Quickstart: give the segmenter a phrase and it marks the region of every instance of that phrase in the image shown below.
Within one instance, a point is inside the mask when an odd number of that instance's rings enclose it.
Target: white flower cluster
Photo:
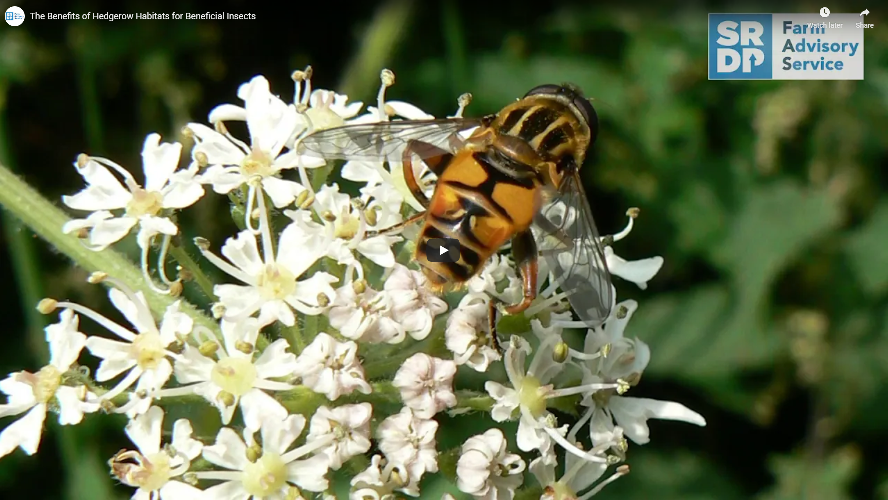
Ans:
[[[477,499],[511,499],[525,483],[525,470],[536,476],[542,500],[588,498],[629,469],[621,464],[604,480],[605,471],[625,459],[628,438],[639,445],[648,442],[648,418],[674,419],[704,425],[703,417],[679,404],[623,396],[645,369],[651,352],[641,340],[623,336],[637,303],[621,302],[604,326],[588,330],[582,350],[571,349],[562,338],[563,328],[576,327],[563,294],[540,283],[539,296],[524,314],[527,336],[512,336],[503,353],[491,337],[488,305],[492,299],[515,304],[522,296],[522,284],[509,257],[495,256],[454,300],[454,309],[429,289],[421,272],[409,266],[410,238],[373,232],[399,223],[417,206],[399,175],[401,164],[348,161],[340,172],[343,178],[363,185],[352,196],[335,184],[311,185],[327,164],[299,153],[299,140],[312,131],[350,123],[432,118],[413,105],[384,98],[395,77],[385,69],[376,107],[361,115],[362,105],[328,90],[312,90],[309,69],[294,73],[296,96],[288,103],[271,93],[267,79],[259,75],[237,90],[243,105],[220,105],[209,114],[210,126],[191,122],[184,131],[195,141],[187,167],[180,169],[182,144],[161,143],[159,134],[148,135],[142,150],[144,181],[141,185],[129,170],[107,159],[81,155],[75,166],[88,185],[62,201],[71,208],[91,213],[64,226],[63,232],[77,234],[91,249],[102,250],[136,230],[143,274],[153,293],[178,297],[189,277],[214,299],[211,324],[178,299],[157,320],[144,293],[106,273],[93,273],[90,282],[109,285],[109,299],[128,324],[122,324],[79,304],[46,299],[37,307],[43,312],[60,311],[59,322],[45,329],[52,360],[36,373],[16,372],[0,383],[9,401],[0,407],[0,416],[24,415],[0,432],[0,457],[19,447],[29,455],[37,451],[48,410],[58,414],[61,425],[78,424],[85,414],[100,411],[127,414],[126,432],[136,448],[119,452],[110,461],[113,476],[136,490],[133,499],[193,500],[334,498],[329,472],[363,463],[364,470],[351,478],[351,499],[391,499],[401,495],[420,496],[420,481],[429,474],[447,474],[461,492]],[[179,276],[167,277],[167,261],[183,249],[176,214],[208,193],[205,187],[230,198],[240,231],[222,244],[217,255],[207,239],[194,240],[200,254],[231,279],[215,286],[191,263],[177,259]],[[458,419],[487,413],[496,422],[518,419],[518,435],[508,436],[495,426],[451,450],[439,449],[436,437],[442,411]],[[204,400],[218,409],[222,425],[211,443],[196,439],[188,419],[174,421],[168,444],[162,444],[164,412],[156,403],[194,405]],[[605,251],[611,273],[644,287],[662,265],[661,257],[631,262],[618,258],[609,245]],[[489,377],[482,392],[454,387],[458,370],[483,372],[502,362],[508,378]],[[561,425],[548,407],[557,398],[571,398],[582,416],[572,425]],[[100,362],[92,374],[78,363],[84,348]],[[250,138],[236,138],[227,128],[231,122],[244,122]],[[85,317],[99,331],[90,335],[80,332]],[[627,229],[611,238],[614,242],[628,235],[635,215],[632,211]],[[148,262],[151,249],[159,249],[154,270]]]

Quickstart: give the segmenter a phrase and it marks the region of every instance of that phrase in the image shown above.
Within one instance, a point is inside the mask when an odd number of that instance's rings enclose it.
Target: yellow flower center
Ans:
[[[566,485],[560,482],[557,482],[546,487],[543,497],[546,500],[575,500],[578,498],[576,493]]]
[[[345,123],[342,117],[341,117],[329,108],[329,105],[325,105],[318,107],[313,107],[306,109],[304,113],[310,121],[313,130],[320,130],[332,128],[344,125]]]
[[[257,149],[253,149],[251,153],[245,157],[241,164],[241,173],[247,177],[268,177],[274,175],[275,172],[272,168],[272,158],[264,151]]]
[[[257,285],[260,291],[262,298],[268,300],[276,299],[278,300],[283,299],[296,292],[296,277],[288,270],[284,267],[273,264],[266,264],[264,273],[258,277]]]
[[[360,224],[358,217],[353,216],[345,210],[336,220],[334,226],[334,236],[338,238],[349,240],[353,238],[357,234]]]
[[[171,475],[170,458],[165,452],[160,452],[144,458],[141,470],[135,473],[131,476],[134,481],[139,488],[148,491],[157,491],[169,481]]]
[[[40,370],[35,374],[34,379],[31,383],[34,396],[37,401],[41,403],[48,403],[55,394],[61,383],[61,377],[62,373],[55,367],[51,365],[47,365]]]
[[[250,358],[230,357],[222,359],[216,363],[211,373],[211,381],[225,391],[235,396],[242,396],[252,389],[257,376],[257,371]]]
[[[272,453],[266,453],[256,461],[248,464],[244,467],[242,480],[244,488],[255,497],[266,497],[278,492],[286,485],[287,473],[286,465],[278,454]]]
[[[157,332],[149,331],[138,334],[133,341],[131,347],[133,357],[136,359],[138,366],[144,370],[151,370],[157,368],[160,362],[165,356],[164,348],[160,336]]]
[[[528,409],[533,417],[539,417],[546,411],[546,400],[541,391],[541,384],[538,379],[532,376],[525,376],[522,381],[518,390],[520,404]]]
[[[132,198],[128,203],[126,209],[127,215],[132,217],[149,216],[155,215],[161,211],[163,198],[161,193],[153,191],[148,191],[139,187],[132,189]]]

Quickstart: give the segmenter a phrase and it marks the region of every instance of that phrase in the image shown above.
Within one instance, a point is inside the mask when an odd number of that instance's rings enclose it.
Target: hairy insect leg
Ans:
[[[504,351],[498,337],[497,328],[497,306],[496,308],[497,300],[492,296],[488,302],[488,326],[491,343],[496,350],[500,352]]]
[[[368,231],[366,232],[365,237],[366,238],[394,233],[409,225],[413,224],[422,220],[425,216],[426,212],[424,211],[413,215],[401,222],[380,230]]]
[[[516,234],[512,241],[512,254],[522,279],[523,287],[523,299],[519,302],[505,308],[506,314],[517,314],[522,312],[528,308],[537,295],[538,263],[537,247],[532,232],[529,230]]]
[[[413,164],[413,156],[414,154],[424,159],[425,163],[434,174],[440,175],[452,159],[453,155],[447,151],[431,144],[411,138],[408,142],[402,156],[402,165],[404,178],[408,188],[416,199],[422,206],[427,208],[430,204],[430,200],[421,189],[414,173]]]

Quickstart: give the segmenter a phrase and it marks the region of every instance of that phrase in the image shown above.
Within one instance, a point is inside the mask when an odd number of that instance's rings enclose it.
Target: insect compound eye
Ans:
[[[550,84],[544,84],[533,88],[526,93],[524,97],[543,94],[550,95],[554,95],[559,93],[562,89],[562,85]]]
[[[589,100],[578,94],[573,100],[574,106],[579,110],[589,127],[591,136],[590,143],[594,143],[597,136],[599,125],[597,113]]]

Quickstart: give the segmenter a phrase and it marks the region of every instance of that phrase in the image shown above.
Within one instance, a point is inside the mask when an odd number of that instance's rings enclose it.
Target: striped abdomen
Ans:
[[[468,149],[462,151],[455,156],[438,180],[416,248],[415,257],[429,280],[436,285],[465,282],[481,270],[490,256],[517,233],[528,229],[538,208],[538,182],[532,173],[522,178],[507,175],[493,165],[490,152],[474,152]],[[453,238],[460,242],[460,259],[456,262],[430,262],[425,253],[426,243],[433,238]]]

